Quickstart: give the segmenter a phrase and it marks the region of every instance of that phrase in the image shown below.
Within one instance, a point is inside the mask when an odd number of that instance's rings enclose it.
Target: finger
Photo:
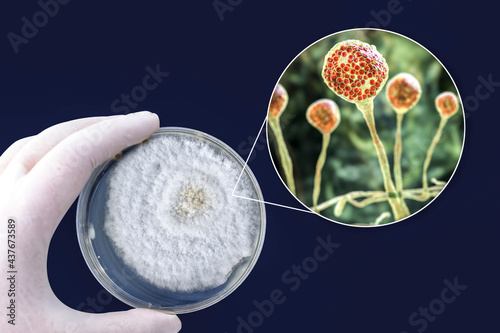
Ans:
[[[68,136],[47,153],[32,169],[22,181],[22,193],[27,193],[24,197],[24,202],[26,209],[36,211],[38,215],[44,217],[37,228],[45,235],[51,236],[57,225],[83,188],[95,168],[99,165],[127,147],[145,140],[159,128],[158,116],[149,112],[140,112],[120,117],[107,119],[82,129]]]
[[[34,136],[30,136],[32,137],[27,137],[19,140],[13,143],[0,157],[0,176],[11,161],[18,153],[22,148],[32,140]]]
[[[46,154],[60,142],[71,134],[91,125],[110,118],[111,117],[90,117],[70,121],[58,124],[50,127],[35,136],[20,149],[17,151],[16,155],[12,157],[12,164],[21,169],[21,173],[24,174],[28,173],[45,154]],[[115,118],[119,116],[111,116]]]
[[[102,314],[83,314],[86,318],[84,328],[83,326],[81,332],[112,333],[172,333],[179,332],[182,326],[181,322],[177,316],[162,313],[154,310],[144,309],[134,309],[127,311]]]

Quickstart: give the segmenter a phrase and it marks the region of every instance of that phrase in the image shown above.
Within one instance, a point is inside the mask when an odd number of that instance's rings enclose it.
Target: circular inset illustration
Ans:
[[[247,166],[242,174],[245,163],[235,152],[222,142],[202,132],[180,128],[162,128],[148,140],[130,148],[96,169],[80,196],[77,213],[77,229],[79,242],[85,259],[95,277],[114,296],[133,307],[152,308],[172,313],[187,313],[204,308],[222,299],[242,283],[256,262],[262,248],[265,230],[265,210],[261,191],[255,178]],[[242,199],[231,195],[241,173],[238,190],[241,195],[254,200]]]
[[[332,221],[355,226],[378,226],[402,220],[421,210],[441,193],[453,175],[462,153],[465,131],[464,117],[457,89],[447,70],[430,52],[417,43],[401,35],[384,30],[356,29],[334,34],[317,41],[302,52],[290,63],[280,78],[270,100],[267,123],[268,145],[275,168],[286,186],[309,209]]]

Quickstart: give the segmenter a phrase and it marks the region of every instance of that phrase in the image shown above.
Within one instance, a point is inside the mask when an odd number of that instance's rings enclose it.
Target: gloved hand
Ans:
[[[148,138],[159,126],[158,116],[149,112],[141,112],[127,115],[78,119],[53,126],[37,135],[17,141],[0,156],[0,310],[0,332],[40,333],[113,332],[178,332],[181,327],[179,317],[145,309],[135,309],[123,312],[100,314],[90,314],[74,310],[61,303],[53,293],[49,284],[46,267],[49,244],[54,231],[88,180],[94,168],[125,148]]]

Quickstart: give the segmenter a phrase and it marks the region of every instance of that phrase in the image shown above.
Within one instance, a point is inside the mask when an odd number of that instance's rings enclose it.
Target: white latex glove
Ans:
[[[125,333],[158,332],[178,332],[182,326],[178,317],[151,310],[140,309],[104,314],[90,314],[74,310],[61,303],[53,293],[49,284],[46,267],[49,244],[56,227],[81,191],[95,167],[127,147],[147,139],[159,126],[158,116],[148,111],[118,116],[85,118],[55,125],[37,135],[17,141],[0,156],[0,332],[72,333],[115,332]],[[11,310],[7,308],[15,300],[15,326],[9,323]],[[14,286],[15,297],[8,296]],[[17,272],[12,274],[7,271]],[[9,279],[14,274],[14,279]]]

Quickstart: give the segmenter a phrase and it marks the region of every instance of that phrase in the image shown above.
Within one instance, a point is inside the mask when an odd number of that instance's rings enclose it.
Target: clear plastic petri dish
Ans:
[[[205,133],[191,129],[172,127],[161,128],[143,143],[130,147],[100,166],[94,171],[79,197],[77,209],[77,236],[84,259],[95,277],[104,288],[119,300],[133,307],[154,309],[177,314],[193,312],[214,304],[232,293],[247,277],[259,257],[264,241],[266,217],[262,193],[254,175],[239,155],[223,142]]]

